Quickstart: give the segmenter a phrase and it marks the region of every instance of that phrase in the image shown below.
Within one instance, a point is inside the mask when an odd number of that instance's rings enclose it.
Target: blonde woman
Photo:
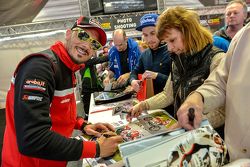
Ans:
[[[164,108],[172,104],[174,105],[174,111],[167,111],[175,117],[176,117],[176,112],[188,95],[201,85],[208,76],[217,66],[225,54],[220,50],[214,47],[213,46],[213,41],[211,32],[199,23],[198,15],[195,11],[188,10],[182,7],[174,7],[166,10],[159,16],[156,28],[158,37],[162,42],[166,42],[172,58],[172,67],[171,74],[166,83],[164,90],[160,93],[134,106],[128,118],[128,120],[141,114],[143,110]],[[224,110],[219,109],[214,112],[210,112],[210,114],[206,115],[213,127],[216,128],[224,124]]]

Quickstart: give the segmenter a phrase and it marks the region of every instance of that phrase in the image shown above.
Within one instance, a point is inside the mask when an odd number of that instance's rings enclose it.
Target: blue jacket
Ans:
[[[110,70],[114,72],[114,78],[117,79],[122,75],[121,69],[120,58],[119,53],[115,46],[114,46],[110,49],[109,54],[109,56]],[[140,55],[140,51],[137,42],[136,42],[132,39],[129,38],[128,41],[128,52],[129,66],[129,70],[132,71],[138,62]]]
[[[130,82],[131,84],[132,80],[138,79],[138,74],[142,74],[147,70],[153,71],[154,72],[158,72],[157,78],[154,81],[153,79],[154,89],[154,93],[156,94],[162,91],[165,85],[169,75],[171,68],[171,61],[169,53],[168,53],[166,45],[160,45],[160,47],[155,51],[153,53],[151,49],[149,49],[145,50],[141,55],[138,63],[135,68],[132,72],[130,76]]]
[[[230,43],[232,39],[230,36],[228,36],[226,32],[227,26],[225,26],[221,28],[217,31],[216,32],[215,31],[213,35],[222,37],[223,38],[229,42]]]
[[[213,45],[221,49],[225,52],[227,52],[227,51],[229,47],[230,42],[224,38],[219,36],[214,35],[213,38]]]

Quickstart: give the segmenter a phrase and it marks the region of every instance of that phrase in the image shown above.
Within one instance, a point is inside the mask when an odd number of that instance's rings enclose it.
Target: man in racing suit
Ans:
[[[78,129],[89,135],[101,136],[101,132],[108,131],[115,131],[111,125],[99,123],[90,125],[82,117],[77,117],[74,90],[76,84],[75,71],[84,67],[84,63],[90,59],[96,49],[100,49],[106,42],[106,35],[104,31],[95,20],[81,16],[72,27],[66,31],[65,43],[58,41],[47,50],[29,55],[22,60],[17,67],[12,78],[10,89],[7,94],[6,111],[6,124],[2,154],[2,167],[10,166],[17,167],[32,167],[36,166],[47,167],[66,166],[67,161],[76,160],[87,157],[106,157],[111,155],[116,151],[118,143],[123,139],[119,136],[104,138],[96,142],[78,140],[82,137],[74,138],[70,138],[73,129]]]

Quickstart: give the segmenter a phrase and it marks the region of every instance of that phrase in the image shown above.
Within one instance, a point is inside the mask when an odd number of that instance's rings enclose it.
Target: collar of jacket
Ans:
[[[228,27],[227,25],[223,27],[217,31],[219,33],[214,34],[221,37],[229,41],[230,43],[232,39],[230,36],[228,36],[226,31]]]
[[[54,52],[55,52],[63,63],[70,69],[74,72],[80,69],[85,67],[85,64],[83,64],[79,65],[74,63],[70,57],[62,42],[59,41],[57,42],[49,48]]]
[[[156,53],[161,52],[165,50],[167,50],[167,45],[163,43],[160,43],[157,49],[155,50],[153,50],[149,48],[150,49],[152,53]]]
[[[188,70],[193,68],[199,65],[200,63],[203,59],[208,53],[212,48],[214,46],[211,44],[206,45],[201,51],[200,51],[196,53],[191,55],[192,54],[185,54],[177,55],[173,53],[171,54],[171,58],[175,63],[177,66],[178,67],[179,67],[178,64],[182,64],[182,65],[184,69],[182,70]]]

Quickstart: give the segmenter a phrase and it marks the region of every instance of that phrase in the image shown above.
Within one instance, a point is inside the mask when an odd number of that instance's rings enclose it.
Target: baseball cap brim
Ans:
[[[137,32],[138,31],[142,31],[142,30],[144,27],[153,26],[155,27],[156,25],[153,23],[149,24],[147,24],[136,27]]]

